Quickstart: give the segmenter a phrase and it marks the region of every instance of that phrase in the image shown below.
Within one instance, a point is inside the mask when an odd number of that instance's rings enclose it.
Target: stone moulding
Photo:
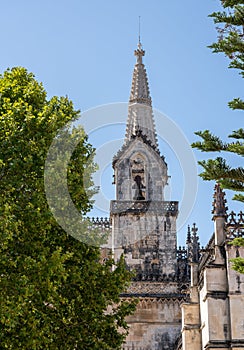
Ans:
[[[154,295],[162,294],[166,295],[167,294],[172,294],[172,289],[178,290],[178,283],[176,282],[132,282],[128,288],[125,293],[130,294],[156,294]],[[174,292],[178,295],[179,293]]]
[[[228,216],[228,219],[225,226],[226,232],[226,239],[227,243],[229,243],[234,239],[240,237],[244,237],[244,213],[241,211],[237,214],[232,211]]]
[[[226,340],[220,341],[222,340],[213,340],[209,341],[205,346],[205,349],[208,350],[208,349],[211,350],[216,348],[217,350],[217,348],[224,349],[222,348],[230,349],[230,341]]]
[[[183,302],[187,301],[189,298],[190,297],[186,294],[174,293],[165,293],[167,294],[161,293],[122,293],[121,292],[120,297],[125,298],[129,298],[133,297],[138,298],[145,298],[152,301],[164,302],[168,302],[170,301],[174,302],[178,301]]]
[[[110,213],[113,214],[121,214],[128,213],[137,214],[147,212],[151,212],[159,214],[168,214],[173,216],[177,216],[178,214],[178,202],[176,201],[147,201],[143,200],[133,201],[119,201],[113,200],[115,201],[111,201],[110,209]]]

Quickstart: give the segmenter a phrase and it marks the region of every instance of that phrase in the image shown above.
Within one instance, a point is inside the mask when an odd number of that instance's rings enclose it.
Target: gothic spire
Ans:
[[[134,51],[134,55],[137,57],[137,61],[134,68],[130,98],[129,102],[131,103],[135,102],[138,103],[142,103],[146,105],[151,106],[151,99],[149,90],[148,81],[146,70],[144,65],[142,61],[142,57],[145,55],[145,51],[142,48],[141,41],[140,43],[139,41],[137,50]]]
[[[213,206],[213,211],[212,209],[213,218],[219,216],[226,217],[227,215],[227,211],[228,209],[226,205],[225,193],[220,186],[218,183],[215,185],[213,199],[214,197]]]
[[[142,49],[142,45],[139,38],[138,48],[134,52],[137,60],[134,69],[132,81],[132,84],[129,102],[128,115],[126,133],[125,141],[131,140],[139,131],[150,141],[152,146],[156,147],[158,149],[157,139],[153,117],[152,104],[148,83],[147,73],[142,59],[146,52]]]

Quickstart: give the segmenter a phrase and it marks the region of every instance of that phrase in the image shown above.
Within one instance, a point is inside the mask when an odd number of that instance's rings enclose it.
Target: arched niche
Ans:
[[[131,182],[132,186],[131,190],[133,200],[147,200],[148,198],[148,176],[147,171],[146,160],[144,156],[140,153],[136,153],[131,157],[130,164]]]

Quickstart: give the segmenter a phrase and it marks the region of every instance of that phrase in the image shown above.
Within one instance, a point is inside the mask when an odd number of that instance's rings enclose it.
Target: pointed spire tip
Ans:
[[[212,212],[213,216],[213,219],[218,216],[221,216],[226,217],[228,208],[226,205],[225,193],[222,189],[219,183],[216,183],[216,184],[214,188],[214,193],[213,197],[214,199],[213,204],[213,208]]]

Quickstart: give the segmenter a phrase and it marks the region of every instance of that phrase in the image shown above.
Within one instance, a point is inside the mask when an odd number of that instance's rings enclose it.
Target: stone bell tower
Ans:
[[[160,276],[174,277],[176,273],[176,220],[178,213],[178,202],[168,202],[164,200],[164,189],[168,181],[167,166],[164,157],[160,155],[153,116],[152,106],[145,67],[142,61],[145,52],[139,42],[135,55],[137,59],[134,69],[128,111],[127,127],[124,144],[113,160],[114,176],[114,182],[116,186],[116,200],[111,202],[111,211],[115,248],[115,256],[119,254],[124,247],[137,246],[139,251],[128,254],[128,264],[140,270],[142,277],[146,278],[147,267],[141,258],[140,249],[142,242],[153,242],[158,251],[150,251],[150,256],[146,253],[147,261],[155,260],[155,268]]]
[[[116,200],[111,201],[110,214],[112,225],[112,233],[114,256],[116,260],[123,252],[128,268],[135,271],[135,277],[130,287],[121,297],[128,298],[135,296],[140,300],[136,313],[128,319],[131,329],[124,349],[145,350],[173,349],[174,344],[180,333],[181,320],[180,303],[185,297],[179,286],[179,273],[187,280],[187,267],[183,259],[179,270],[179,255],[177,255],[177,242],[176,221],[178,213],[178,201],[165,201],[164,191],[168,178],[168,169],[164,158],[159,151],[146,70],[142,60],[145,53],[139,40],[138,47],[135,51],[136,61],[133,74],[132,84],[128,108],[128,113],[126,133],[123,146],[113,158],[114,180],[116,188]]]

